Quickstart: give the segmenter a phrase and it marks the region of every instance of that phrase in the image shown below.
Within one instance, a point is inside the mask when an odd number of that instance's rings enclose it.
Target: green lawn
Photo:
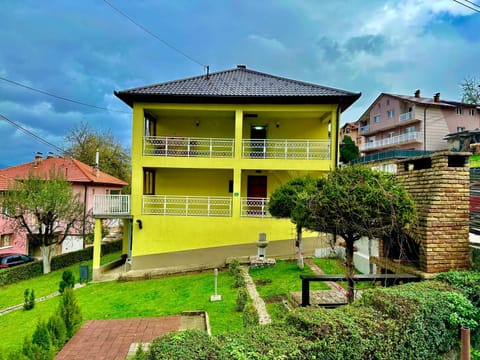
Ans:
[[[110,319],[136,317],[151,317],[177,314],[183,311],[194,310],[203,310],[208,311],[212,333],[217,334],[232,330],[238,330],[242,328],[242,313],[234,312],[237,290],[232,288],[233,280],[226,272],[220,272],[218,279],[218,292],[222,297],[222,301],[216,302],[210,302],[209,300],[214,291],[213,273],[209,272],[194,275],[172,276],[160,279],[125,282],[113,282],[93,283],[75,291],[75,295],[82,310],[83,320],[102,319]],[[3,330],[0,350],[7,353],[22,347],[24,336],[32,334],[39,319],[46,319],[56,310],[59,301],[58,297],[36,304],[34,310],[28,311],[18,310],[0,317],[0,326]],[[22,283],[18,283],[19,291],[23,289]]]

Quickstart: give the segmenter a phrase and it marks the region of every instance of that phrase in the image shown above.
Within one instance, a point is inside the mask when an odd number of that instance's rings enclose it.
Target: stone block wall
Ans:
[[[469,230],[469,172],[468,161],[470,153],[448,152],[440,152],[429,155],[397,161],[397,175],[416,202],[418,215],[418,226],[416,230],[416,239],[420,245],[420,270],[427,273],[436,273],[456,269],[467,269],[470,265]]]

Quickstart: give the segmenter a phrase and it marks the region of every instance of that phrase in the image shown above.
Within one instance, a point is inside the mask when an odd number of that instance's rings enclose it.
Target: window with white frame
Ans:
[[[472,108],[468,110],[470,111],[469,112],[470,116],[475,116],[476,114],[476,109]]]
[[[394,109],[390,109],[392,110],[388,110],[387,113],[387,117],[390,118],[394,118],[395,114]]]
[[[379,123],[381,118],[380,115],[375,115],[373,118],[373,119],[375,123]]]
[[[0,235],[0,248],[5,247],[10,247],[11,245],[11,234],[2,234],[4,235]]]
[[[456,110],[456,114],[459,115],[463,115],[463,108],[461,107],[457,107]]]
[[[410,133],[414,133],[416,131],[415,126],[409,126],[411,127],[407,127],[405,132],[408,134]]]

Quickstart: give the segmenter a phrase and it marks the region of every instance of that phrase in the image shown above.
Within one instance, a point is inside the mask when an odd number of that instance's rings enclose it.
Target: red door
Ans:
[[[248,199],[247,204],[248,205],[247,214],[250,216],[256,216],[261,217],[265,216],[266,212],[265,207],[265,199],[267,195],[267,176],[248,176],[247,183],[247,195]]]

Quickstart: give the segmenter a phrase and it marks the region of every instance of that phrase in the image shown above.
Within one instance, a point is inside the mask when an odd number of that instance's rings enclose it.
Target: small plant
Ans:
[[[235,310],[239,312],[245,311],[244,310],[245,306],[248,300],[248,295],[247,291],[245,287],[241,287],[238,292],[236,300],[236,305]]]
[[[244,308],[243,315],[243,325],[244,327],[248,327],[255,326],[259,324],[259,319],[258,314],[253,304],[252,303],[248,303]]]
[[[242,273],[240,272],[235,275],[233,287],[236,288],[240,288],[245,286],[245,280]]]
[[[66,339],[66,328],[64,320],[57,314],[53,314],[49,319],[47,323],[47,327],[49,331],[51,339],[52,345],[54,345],[57,349],[61,349],[65,343]]]
[[[26,288],[24,292],[24,304],[23,306],[24,310],[30,310],[34,308],[35,304],[35,297],[33,288],[30,292],[30,289]]]
[[[73,274],[72,271],[68,270],[65,270],[62,275],[62,279],[59,284],[59,292],[62,293],[64,292],[65,288],[70,287],[68,288],[73,288],[75,284],[75,279]]]
[[[32,343],[39,346],[42,349],[48,352],[51,348],[52,346],[50,333],[48,329],[47,323],[43,321],[40,321],[37,325],[37,326],[32,336]]]
[[[229,265],[229,267],[228,272],[230,276],[234,276],[241,272],[240,268],[240,264],[238,260],[234,259],[234,261],[233,259]]]
[[[59,315],[63,319],[65,323],[67,339],[71,338],[79,328],[82,322],[82,318],[81,311],[78,305],[72,289],[66,287],[62,296],[58,311]]]

